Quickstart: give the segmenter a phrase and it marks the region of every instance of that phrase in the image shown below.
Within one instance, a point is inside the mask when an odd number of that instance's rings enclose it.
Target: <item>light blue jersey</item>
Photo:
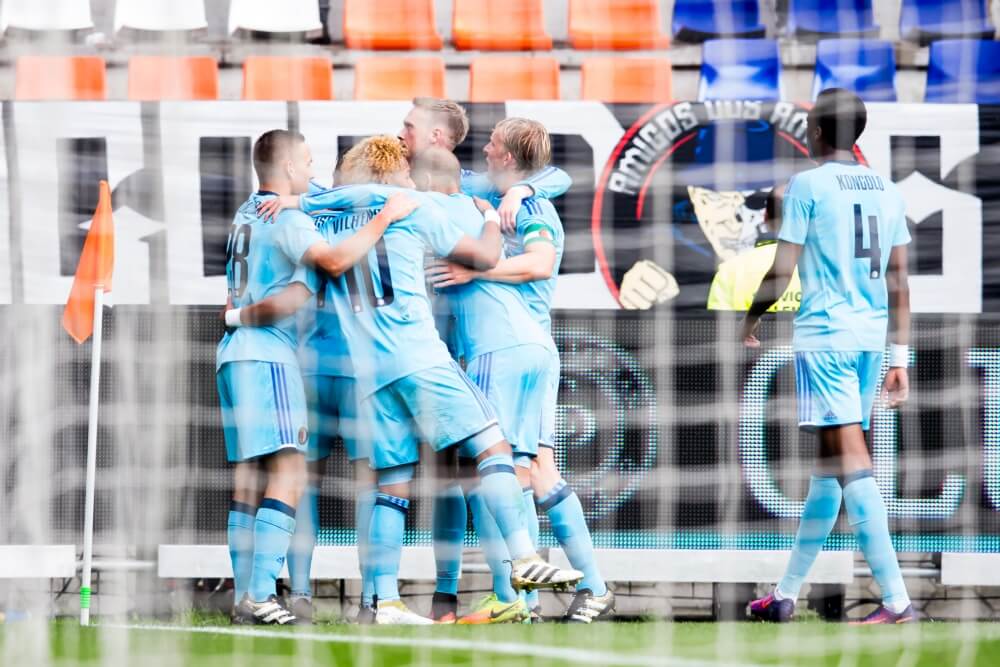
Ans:
[[[445,289],[440,292],[453,316],[457,345],[468,361],[484,354],[525,344],[535,344],[553,349],[552,339],[539,325],[527,309],[517,286],[490,281],[474,280],[465,285]],[[480,238],[485,224],[483,216],[469,196],[462,194],[445,195],[431,192],[426,195],[446,209],[451,221],[470,237]]]
[[[554,246],[556,255],[552,276],[546,279],[532,281],[516,285],[530,311],[546,332],[551,331],[551,311],[557,278],[564,250],[565,236],[562,224],[553,204],[549,200],[532,197],[524,201],[516,219],[516,229],[514,234],[504,238],[504,253],[506,257],[515,257],[523,254],[528,246],[534,243],[549,243]]]
[[[447,213],[435,203],[420,193],[405,191],[408,196],[420,202],[420,207],[409,216],[391,225],[364,262],[329,283],[324,298],[333,307],[357,376],[361,396],[366,396],[398,379],[427,368],[451,365],[451,359],[437,332],[426,290],[424,272],[425,248],[439,256],[448,256],[463,236],[463,232],[449,221]],[[324,237],[334,244],[350,237],[380,211],[385,200],[400,189],[388,186],[357,185],[345,186],[301,198],[304,210],[329,212],[317,217],[317,224]]]
[[[573,183],[569,175],[563,170],[553,166],[548,166],[524,180],[514,185],[527,185],[533,189],[535,198],[554,199],[566,193]],[[490,180],[487,174],[463,169],[461,173],[461,188],[464,193],[473,196],[494,201],[497,206],[502,197]]]
[[[300,264],[302,256],[312,245],[323,241],[311,218],[300,211],[283,210],[272,224],[257,216],[257,205],[276,195],[272,193],[259,192],[252,195],[240,208],[234,218],[228,242],[226,271],[229,295],[235,308],[251,305],[280,292],[292,282],[308,283],[305,269]],[[217,368],[232,361],[263,361],[297,365],[296,352],[298,341],[296,318],[289,317],[268,326],[256,327],[241,327],[226,333],[217,347]]]
[[[856,163],[830,162],[816,168],[799,173],[790,182],[783,199],[780,240],[804,246],[797,266],[802,286],[802,302],[796,318],[793,343],[796,351],[828,351],[881,352],[885,349],[888,318],[888,297],[885,276],[892,247],[909,243],[904,201],[894,184],[869,168]]]

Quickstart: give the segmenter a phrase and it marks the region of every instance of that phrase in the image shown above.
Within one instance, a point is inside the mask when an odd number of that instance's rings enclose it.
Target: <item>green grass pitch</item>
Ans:
[[[340,624],[293,628],[233,628],[220,618],[188,618],[186,622],[113,624],[106,622],[83,629],[73,620],[27,621],[0,627],[0,663],[7,665],[136,665],[142,667],[178,666],[323,665],[462,665],[503,666],[656,665],[687,667],[726,665],[818,665],[895,666],[1000,665],[1000,623],[926,623],[911,626],[858,628],[812,621],[779,626],[742,623],[617,622],[588,626],[546,624],[533,626],[451,627],[362,627]]]

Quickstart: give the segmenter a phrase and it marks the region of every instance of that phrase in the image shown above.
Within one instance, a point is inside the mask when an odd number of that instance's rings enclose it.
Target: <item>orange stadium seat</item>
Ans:
[[[128,99],[141,101],[154,100],[218,100],[218,65],[215,59],[207,56],[190,57],[133,56],[128,63]]]
[[[475,102],[502,102],[508,100],[555,100],[560,98],[560,84],[559,65],[555,58],[547,57],[515,57],[486,56],[473,59],[470,66],[470,77],[469,100]]]
[[[344,8],[344,36],[347,47],[353,49],[409,50],[418,49],[439,50],[444,43],[437,31],[435,21],[434,0],[346,0]]]
[[[17,59],[15,67],[15,99],[22,100],[106,100],[106,66],[103,58],[92,56],[64,57],[56,56],[22,56]]]
[[[286,57],[253,56],[245,58],[243,66],[243,99],[250,100],[333,100],[333,75],[330,61],[322,57]]]
[[[666,58],[591,58],[584,61],[581,68],[582,77],[581,88],[581,99],[615,103],[656,103],[672,101],[672,73],[670,60]]]
[[[545,32],[542,0],[455,0],[452,27],[452,41],[456,49],[473,50],[551,50],[552,38]]]
[[[655,0],[570,0],[568,24],[569,37],[572,47],[578,49],[605,49],[620,50],[665,48],[669,46],[669,36],[663,32],[659,2]]]
[[[445,65],[442,58],[433,57],[404,57],[398,58],[384,57],[366,58],[358,60],[355,66],[354,98],[361,100],[408,100],[421,96],[445,98]]]

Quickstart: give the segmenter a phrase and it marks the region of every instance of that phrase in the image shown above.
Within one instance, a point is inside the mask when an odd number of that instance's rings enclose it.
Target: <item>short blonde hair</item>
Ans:
[[[389,176],[408,169],[409,165],[406,148],[397,137],[390,135],[378,135],[366,138],[354,146],[343,156],[337,171],[337,182],[347,184],[372,183],[386,183]]]
[[[418,97],[413,99],[414,107],[425,110],[434,115],[435,120],[442,121],[447,128],[452,150],[464,140],[469,132],[469,121],[465,110],[462,106],[451,100],[426,97]]]
[[[536,172],[549,164],[552,152],[550,136],[545,127],[537,121],[515,117],[502,120],[494,127],[503,145],[515,160],[518,171],[531,174]]]

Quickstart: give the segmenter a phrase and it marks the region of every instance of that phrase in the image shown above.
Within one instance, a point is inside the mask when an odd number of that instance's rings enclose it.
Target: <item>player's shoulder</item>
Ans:
[[[275,218],[274,224],[280,225],[303,226],[301,225],[316,226],[313,217],[299,209],[283,209]]]
[[[554,206],[550,200],[539,196],[532,196],[523,200],[521,207],[518,212],[518,218],[526,220],[531,219],[543,219],[550,222],[558,219],[558,215]]]

